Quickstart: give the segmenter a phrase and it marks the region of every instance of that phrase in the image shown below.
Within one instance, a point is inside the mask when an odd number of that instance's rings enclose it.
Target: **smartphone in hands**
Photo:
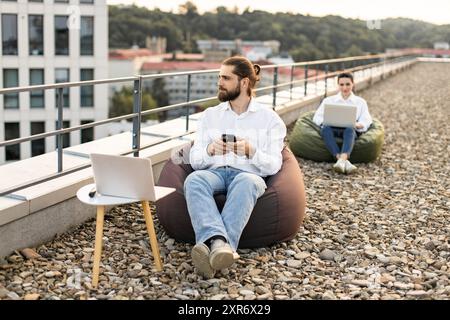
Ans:
[[[235,135],[231,134],[222,134],[222,140],[224,143],[231,142],[237,142],[236,137]]]

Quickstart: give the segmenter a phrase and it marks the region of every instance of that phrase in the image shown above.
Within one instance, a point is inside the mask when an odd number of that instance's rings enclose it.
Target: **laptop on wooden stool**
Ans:
[[[149,201],[155,201],[175,191],[175,188],[160,187],[154,185],[152,166],[150,159],[144,158],[130,157],[113,155],[99,154],[90,154],[93,170],[96,190],[86,194],[91,185],[81,188],[77,194],[80,200],[88,204],[97,206],[96,230],[94,256],[92,286],[97,287],[99,281],[100,263],[101,258],[105,205],[112,205],[123,204],[140,201],[143,208],[147,231],[148,232],[156,270],[161,271],[162,265],[156,233],[153,222]]]
[[[147,158],[142,158],[102,154],[90,153],[96,188],[96,192],[102,195],[112,196],[139,200],[156,201],[175,191],[175,188],[162,187],[154,185],[154,180],[151,160]]]

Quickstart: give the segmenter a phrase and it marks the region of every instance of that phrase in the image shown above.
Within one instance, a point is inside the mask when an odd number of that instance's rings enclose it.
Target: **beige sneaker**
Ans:
[[[221,270],[227,268],[233,264],[235,260],[235,256],[233,251],[230,245],[221,239],[217,239],[212,242],[211,247],[211,252],[209,258],[209,262],[211,266],[214,270]]]
[[[351,174],[353,172],[357,170],[357,167],[352,164],[349,160],[346,160],[345,163],[345,171],[347,174]]]
[[[346,166],[344,165],[346,164],[345,160],[341,159],[339,159],[333,166],[334,171],[338,172],[339,173],[345,173]]]
[[[194,265],[197,270],[197,273],[209,279],[214,277],[215,271],[211,266],[209,260],[210,250],[206,244],[202,243],[198,243],[192,248],[191,255],[192,261]]]
[[[233,252],[233,257],[234,261],[236,261],[240,259],[240,255],[236,252]]]

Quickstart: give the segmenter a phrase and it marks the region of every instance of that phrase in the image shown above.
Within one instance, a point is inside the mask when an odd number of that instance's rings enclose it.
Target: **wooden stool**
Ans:
[[[101,195],[96,192],[93,198],[89,196],[89,192],[95,187],[95,184],[91,184],[83,187],[78,190],[77,195],[78,199],[85,204],[94,205],[97,207],[96,229],[94,259],[92,285],[93,287],[97,287],[99,278],[99,270],[102,251],[102,243],[105,206],[127,204],[137,202],[141,202],[143,208],[146,225],[150,240],[151,247],[157,271],[162,271],[162,265],[160,255],[159,248],[150,207],[148,201],[118,197]],[[155,193],[159,195],[155,201],[175,191],[175,189],[155,186],[155,191],[163,191]],[[162,190],[158,190],[159,187]]]

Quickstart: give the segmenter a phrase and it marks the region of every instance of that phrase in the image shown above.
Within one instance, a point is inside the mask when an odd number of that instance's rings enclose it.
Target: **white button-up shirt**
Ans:
[[[284,139],[286,135],[286,126],[277,113],[270,108],[258,103],[252,98],[249,104],[247,111],[239,115],[232,110],[229,102],[225,102],[213,107],[206,109],[203,113],[197,128],[197,136],[190,152],[190,164],[195,170],[204,169],[211,169],[223,166],[229,166],[264,177],[275,174],[280,170],[282,163],[282,156],[281,152],[284,146]],[[215,140],[221,138],[222,134],[233,134],[239,139],[245,139],[257,150],[251,159],[244,156],[239,156],[232,152],[222,155],[218,155],[210,156],[207,152],[207,146]]]
[[[361,132],[366,132],[372,123],[372,118],[368,110],[367,102],[362,98],[351,93],[349,97],[346,99],[343,98],[341,93],[336,94],[336,95],[325,98],[317,110],[314,115],[313,120],[316,124],[320,126],[323,124],[324,114],[324,104],[338,104],[355,105],[357,108],[357,122],[363,123],[363,128],[360,129],[356,129],[356,131]]]

